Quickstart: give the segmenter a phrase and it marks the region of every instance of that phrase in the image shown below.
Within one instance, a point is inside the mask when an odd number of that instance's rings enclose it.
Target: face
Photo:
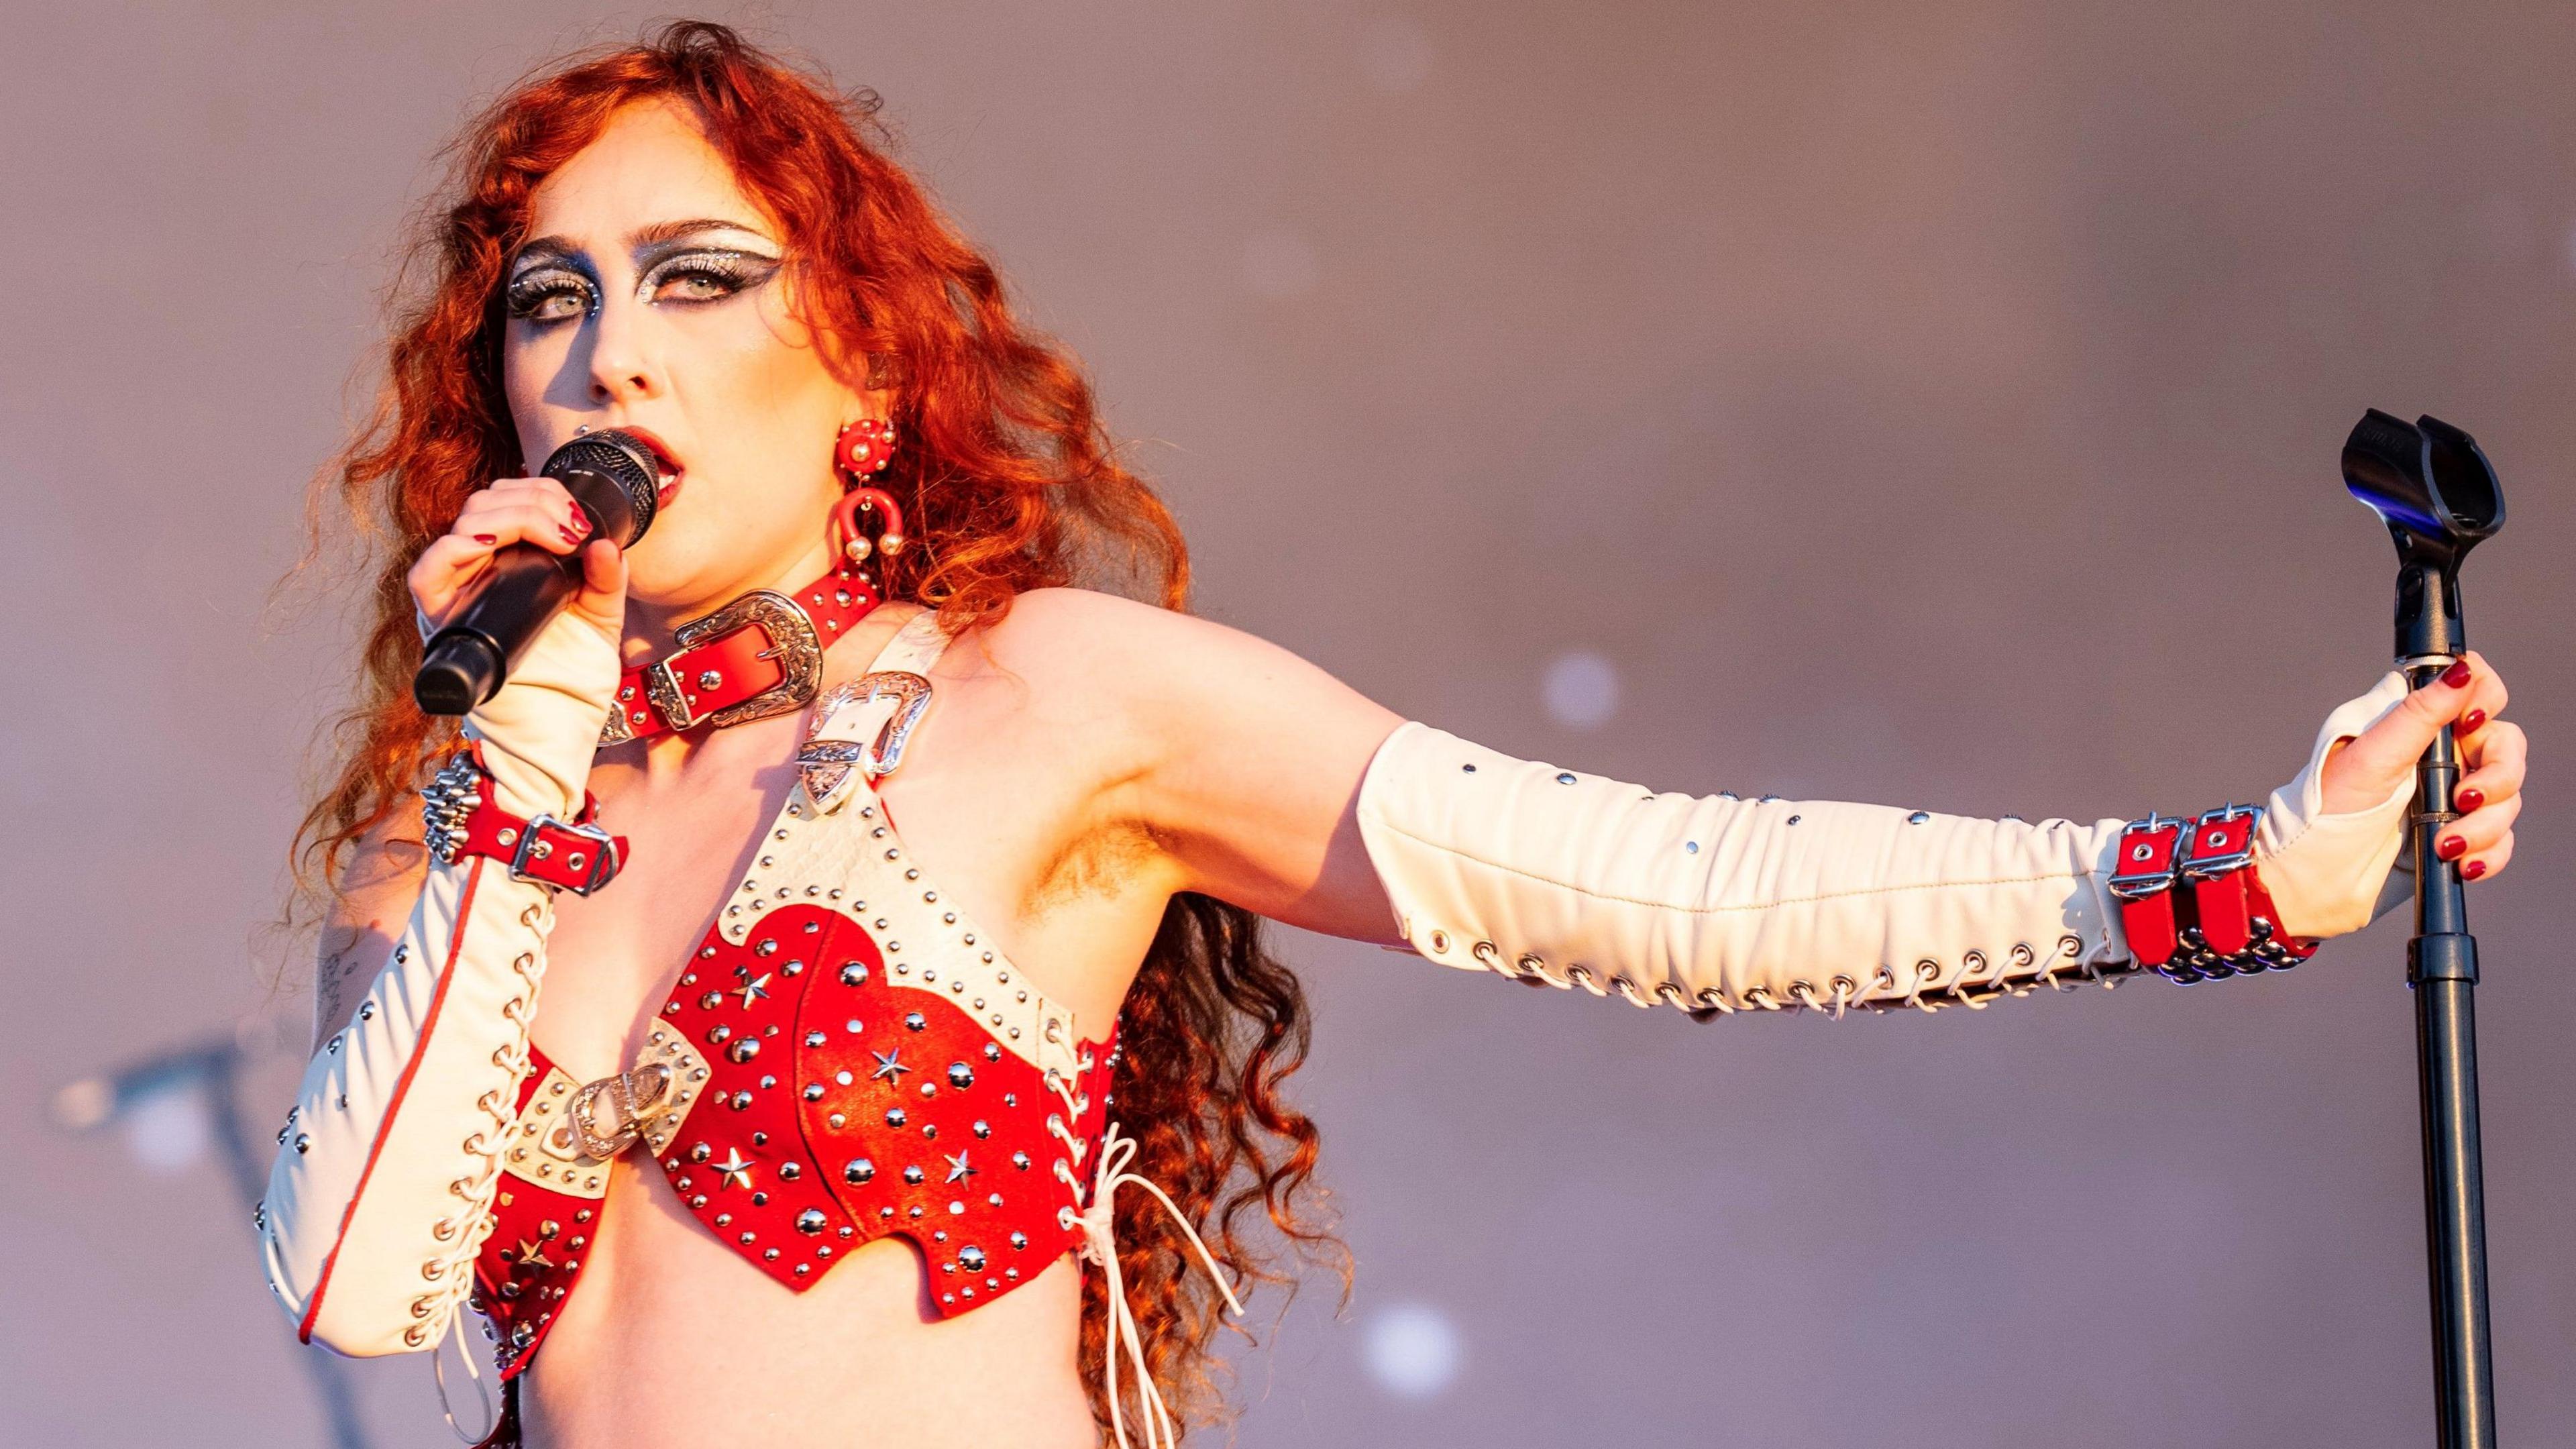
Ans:
[[[581,429],[632,428],[650,437],[678,473],[648,534],[630,553],[630,600],[639,612],[684,620],[754,587],[794,588],[829,566],[824,520],[841,491],[831,462],[836,433],[845,422],[884,415],[882,395],[855,392],[834,376],[795,304],[794,279],[776,222],[744,196],[723,160],[679,107],[660,103],[629,107],[534,191],[530,237],[506,272],[505,391],[529,470]]]

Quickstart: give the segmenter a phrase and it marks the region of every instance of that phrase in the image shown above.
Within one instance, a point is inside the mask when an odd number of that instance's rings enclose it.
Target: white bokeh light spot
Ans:
[[[1392,1305],[1375,1316],[1366,1330],[1365,1351],[1369,1371],[1383,1389],[1402,1398],[1429,1399],[1446,1390],[1454,1381],[1463,1362],[1463,1344],[1449,1317],[1438,1309],[1417,1302]]]
[[[1616,667],[1602,655],[1588,650],[1572,650],[1556,656],[1547,666],[1542,679],[1542,695],[1549,714],[1558,724],[1587,731],[1605,724],[1615,716],[1619,702],[1619,680]]]
[[[1272,228],[1254,235],[1246,244],[1242,263],[1246,282],[1258,294],[1269,297],[1289,297],[1311,291],[1320,280],[1320,263],[1313,248],[1302,236],[1287,228]]]
[[[145,1168],[161,1175],[179,1172],[199,1162],[211,1146],[212,1129],[206,1102],[200,1089],[189,1085],[161,1089],[129,1104],[124,1111],[122,1124],[129,1149]]]

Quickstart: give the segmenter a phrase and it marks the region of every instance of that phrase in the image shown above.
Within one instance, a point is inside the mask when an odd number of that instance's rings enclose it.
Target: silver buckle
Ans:
[[[691,648],[751,623],[760,626],[772,644],[757,657],[777,660],[784,678],[768,690],[703,717],[719,727],[779,714],[798,707],[815,698],[822,677],[823,650],[812,620],[793,599],[771,590],[757,590],[737,598],[717,611],[676,627],[675,637],[682,649]],[[647,673],[648,690],[676,728],[689,728],[700,720],[689,712],[680,682],[666,660]],[[665,691],[678,707],[665,702]]]
[[[899,705],[869,749],[865,768],[869,779],[883,778],[898,769],[913,730],[928,707],[933,689],[928,678],[910,671],[881,671],[865,675],[854,684],[861,702],[893,696]]]
[[[2238,805],[2231,803],[2202,814],[2184,833],[2177,845],[2175,862],[2178,875],[2185,879],[2196,880],[2210,878],[2250,865],[2254,858],[2254,842],[2265,807],[2250,805]],[[2235,851],[2205,856],[2193,853],[2201,827],[2241,819],[2251,819],[2243,845]]]
[[[622,866],[613,836],[599,825],[570,823],[543,812],[529,821],[514,847],[510,868],[512,880],[550,886],[560,884],[526,873],[529,861],[549,859],[555,846],[543,836],[548,829],[571,835],[592,844],[587,856],[577,851],[565,864],[580,877],[580,882],[559,887],[585,897],[610,881]]]
[[[2144,830],[2151,831],[2170,825],[2178,829],[2172,857],[2165,871],[2158,873],[2123,871],[2115,872],[2106,885],[2114,897],[2126,901],[2142,900],[2171,888],[2174,883],[2183,852],[2188,845],[2190,820],[2165,816],[2152,812],[2145,819],[2131,822],[2123,829],[2123,840],[2130,832]],[[2128,855],[2124,852],[2122,865],[2131,864]]]
[[[612,1158],[643,1136],[649,1122],[669,1110],[674,1073],[668,1064],[654,1063],[582,1085],[568,1101],[566,1115],[582,1154],[602,1162]],[[598,1126],[598,1111],[601,1098],[605,1098],[614,1114],[614,1125],[604,1133]]]
[[[836,712],[849,706],[891,697],[899,703],[872,743],[810,738],[799,750],[797,763],[809,798],[820,804],[836,795],[855,766],[869,782],[887,776],[899,767],[909,739],[931,700],[932,685],[923,675],[907,671],[878,671],[833,688],[817,706],[811,728],[819,731]]]

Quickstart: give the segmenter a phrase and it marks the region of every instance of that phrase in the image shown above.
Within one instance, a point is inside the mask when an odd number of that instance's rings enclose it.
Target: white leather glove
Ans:
[[[1413,721],[1383,742],[1362,782],[1357,809],[1365,845],[1413,950],[1443,964],[1698,1010],[1970,1005],[2069,976],[2103,980],[2136,971],[2108,885],[2123,822],[1981,820],[1869,805],[1669,794],[1506,756]],[[2393,672],[2328,717],[2305,769],[2272,797],[2257,843],[2257,868],[2290,934],[2313,938],[2354,930],[2371,919],[2401,839],[2412,784],[2363,812],[2322,814],[2317,778],[2329,748],[2366,728],[2406,695],[2405,679]]]
[[[514,1121],[552,913],[552,887],[513,878],[505,862],[462,854],[451,864],[433,858],[406,932],[350,1021],[309,1063],[259,1215],[270,1286],[308,1340],[357,1357],[435,1346],[471,1287],[473,1262],[487,1235],[501,1133]],[[618,639],[569,608],[548,624],[493,697],[466,719],[500,807],[518,816],[575,817],[619,672]]]

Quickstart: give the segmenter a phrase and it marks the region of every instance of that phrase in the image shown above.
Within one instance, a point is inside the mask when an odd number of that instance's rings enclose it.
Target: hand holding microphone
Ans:
[[[659,479],[659,458],[639,440],[615,430],[578,437],[549,456],[541,477],[499,480],[470,496],[450,532],[425,549],[406,579],[415,600],[433,628],[414,686],[415,698],[429,714],[462,715],[491,697],[544,625],[568,606],[613,640],[622,629],[625,577],[622,549],[643,537],[653,517]]]

